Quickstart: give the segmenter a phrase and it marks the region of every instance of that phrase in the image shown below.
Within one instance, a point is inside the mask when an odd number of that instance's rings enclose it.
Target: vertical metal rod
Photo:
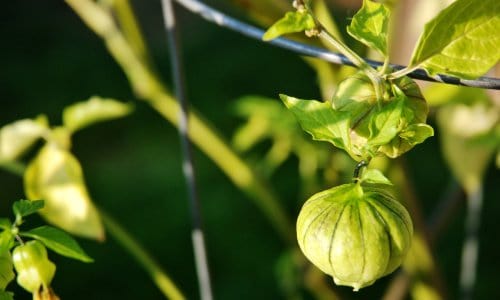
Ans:
[[[474,299],[474,289],[476,282],[477,264],[479,249],[479,230],[481,218],[481,211],[483,200],[483,187],[480,185],[472,191],[467,190],[467,207],[465,229],[465,237],[462,250],[462,257],[460,277],[460,292],[462,300],[469,300]]]
[[[197,190],[193,163],[192,146],[188,137],[188,102],[185,93],[185,86],[179,38],[179,33],[177,29],[173,4],[171,0],[162,0],[162,10],[166,29],[171,61],[171,69],[173,77],[175,92],[180,105],[179,126],[179,131],[183,156],[183,170],[187,186],[192,220],[192,239],[201,299],[206,300],[212,300],[212,294],[210,278],[203,232],[199,200]]]

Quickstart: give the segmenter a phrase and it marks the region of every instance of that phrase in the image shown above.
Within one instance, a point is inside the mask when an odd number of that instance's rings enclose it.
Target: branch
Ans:
[[[174,0],[191,12],[200,16],[206,20],[222,27],[228,28],[251,38],[262,41],[264,30],[238,20],[227,15],[197,0]],[[283,48],[302,55],[314,57],[333,63],[346,65],[355,66],[350,60],[343,55],[331,52],[325,49],[290,40],[285,38],[278,38],[268,42],[278,47]],[[439,82],[443,83],[488,89],[500,90],[500,78],[482,77],[475,80],[467,80],[445,75],[438,75],[431,77],[426,74],[424,70],[418,69],[406,75],[412,78],[427,81]],[[383,62],[376,61],[365,59],[368,64],[375,68],[383,65]],[[390,64],[390,67],[397,71],[405,68],[405,66]]]
[[[151,105],[158,113],[175,126],[179,126],[179,105],[174,97],[167,90],[152,71],[135,53],[126,39],[117,27],[112,16],[94,1],[86,0],[65,0],[89,28],[102,38],[109,52],[121,67],[138,97]],[[293,244],[295,239],[292,222],[289,218],[276,195],[270,187],[263,182],[253,167],[241,158],[213,128],[198,114],[191,110],[188,115],[188,134],[192,142],[216,164],[229,178],[234,184],[250,197],[264,213],[281,237],[289,244]]]

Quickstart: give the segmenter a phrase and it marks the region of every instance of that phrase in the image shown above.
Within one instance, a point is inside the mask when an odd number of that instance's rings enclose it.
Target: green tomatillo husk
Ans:
[[[402,262],[410,247],[413,230],[411,218],[406,210],[392,195],[389,191],[391,186],[383,184],[368,184],[359,182],[339,186],[318,193],[309,198],[303,206],[297,221],[297,237],[300,248],[304,254],[314,265],[327,274],[332,276],[336,284],[350,286],[356,291],[372,284],[378,279],[394,271]]]
[[[50,284],[55,274],[56,266],[48,259],[46,247],[41,242],[34,240],[25,243],[14,248],[12,255],[13,263],[17,273],[17,283],[26,290],[32,293],[36,293],[42,286],[47,288]]]
[[[373,83],[364,73],[359,72],[340,83],[332,101],[332,106],[336,111],[347,112],[351,115],[350,126],[351,149],[347,149],[350,154],[363,160],[381,153],[392,158],[397,157],[406,152],[433,134],[433,128],[425,124],[428,112],[428,106],[421,93],[419,88],[413,80],[406,76],[392,81],[381,81],[383,94],[377,98]]]

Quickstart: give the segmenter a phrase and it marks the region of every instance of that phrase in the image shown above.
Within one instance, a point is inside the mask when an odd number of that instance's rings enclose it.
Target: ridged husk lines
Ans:
[[[356,290],[371,284],[377,279],[394,271],[401,263],[409,247],[413,231],[410,217],[403,206],[399,203],[379,185],[369,185],[365,186],[355,183],[339,186],[313,195],[304,205],[298,218],[297,225],[297,235],[300,247],[308,259],[316,266],[324,272],[332,276],[336,284],[352,286]]]

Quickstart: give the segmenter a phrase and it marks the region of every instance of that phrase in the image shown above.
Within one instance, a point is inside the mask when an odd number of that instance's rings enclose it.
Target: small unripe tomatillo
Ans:
[[[49,286],[55,274],[56,266],[47,258],[47,251],[45,247],[40,241],[32,240],[16,247],[13,251],[12,255],[13,261],[17,274],[17,281],[20,286],[32,293],[38,291],[41,285]]]

